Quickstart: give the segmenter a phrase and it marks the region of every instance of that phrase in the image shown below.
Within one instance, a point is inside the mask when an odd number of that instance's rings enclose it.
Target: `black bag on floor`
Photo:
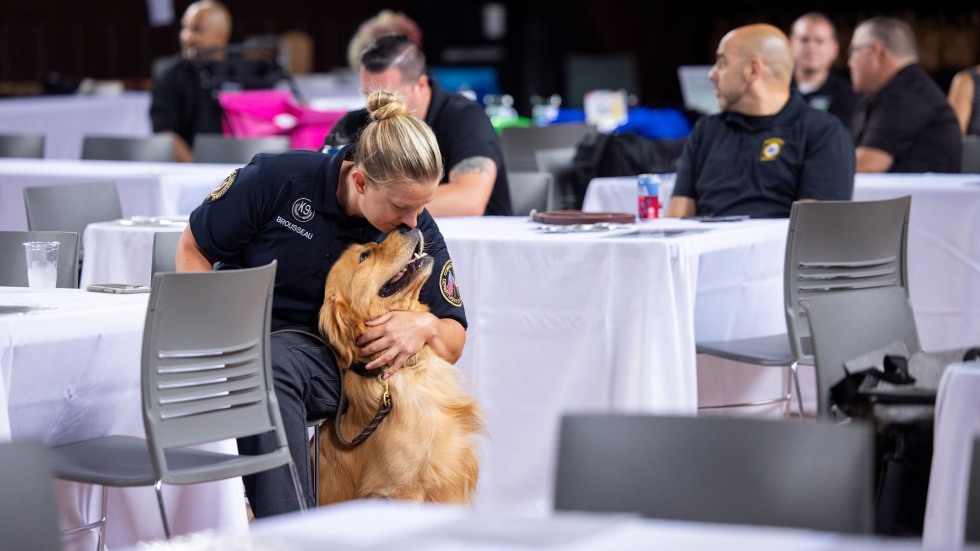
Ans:
[[[934,410],[939,381],[947,365],[980,357],[980,348],[963,348],[934,352],[917,352],[909,354],[901,341],[844,363],[846,376],[831,388],[831,401],[838,410],[848,417],[871,420],[876,428],[876,458],[875,530],[879,535],[921,537],[932,457]]]

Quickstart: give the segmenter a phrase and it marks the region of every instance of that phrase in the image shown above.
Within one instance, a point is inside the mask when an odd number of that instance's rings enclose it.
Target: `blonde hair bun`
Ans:
[[[405,102],[401,96],[393,92],[384,90],[378,90],[371,93],[367,100],[367,109],[370,113],[373,121],[381,121],[396,116],[404,116],[409,115]]]
[[[388,90],[379,90],[370,94],[367,100],[367,107],[373,120],[361,131],[353,160],[363,171],[371,182],[381,185],[391,185],[407,181],[422,183],[438,182],[443,174],[443,161],[435,135],[426,123],[408,112],[403,96]]]

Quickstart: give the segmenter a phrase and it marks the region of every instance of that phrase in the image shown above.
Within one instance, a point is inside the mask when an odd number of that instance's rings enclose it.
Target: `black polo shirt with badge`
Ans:
[[[747,215],[762,218],[788,217],[793,202],[799,199],[832,200],[851,200],[853,191],[855,167],[854,145],[847,130],[837,117],[809,107],[794,91],[787,103],[775,116],[752,117],[730,112],[701,117],[686,142],[678,167],[673,195],[694,198],[699,216]]]
[[[259,154],[246,166],[235,171],[191,213],[189,226],[199,247],[208,258],[217,263],[216,269],[245,268],[265,265],[274,260],[278,260],[272,314],[272,330],[295,327],[315,330],[323,301],[326,276],[336,259],[351,244],[383,240],[386,234],[371,226],[365,218],[346,216],[337,202],[336,194],[343,158],[350,151],[350,146],[335,156],[309,151],[291,151],[280,154]],[[426,251],[435,261],[432,275],[423,287],[420,298],[437,317],[456,319],[466,328],[465,313],[445,242],[436,224],[426,210],[418,218],[418,227],[425,236]]]
[[[488,157],[495,162],[497,169],[496,179],[484,215],[509,216],[513,214],[506,171],[498,136],[484,110],[480,105],[460,94],[447,91],[434,79],[430,77],[431,99],[425,120],[435,135],[444,161],[445,171],[441,183],[448,183],[448,174],[459,162],[472,157]],[[358,109],[347,113],[335,124],[325,138],[325,145],[355,141],[361,130],[372,120],[367,109]]]

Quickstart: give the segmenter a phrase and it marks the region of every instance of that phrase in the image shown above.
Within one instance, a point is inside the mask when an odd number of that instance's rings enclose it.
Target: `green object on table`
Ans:
[[[531,127],[532,123],[531,119],[527,117],[507,118],[491,116],[490,119],[495,131],[499,134],[504,127]]]

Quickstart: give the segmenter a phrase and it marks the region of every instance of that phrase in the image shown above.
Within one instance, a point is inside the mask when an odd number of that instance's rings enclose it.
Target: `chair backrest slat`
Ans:
[[[513,213],[514,215],[523,216],[529,215],[532,210],[543,211],[550,210],[550,202],[553,196],[553,178],[551,174],[546,172],[508,172],[507,176]]]
[[[539,127],[505,127],[500,130],[500,142],[504,163],[508,171],[521,172],[538,170],[538,164],[535,158],[535,152],[542,149],[546,149],[575,147],[585,136],[596,131],[594,126],[580,123],[570,123]]]
[[[154,232],[152,247],[151,274],[162,272],[172,272],[176,271],[176,263],[175,256],[178,242],[182,232],[168,232]]]
[[[136,161],[149,162],[170,162],[174,160],[174,146],[173,137],[168,134],[158,134],[150,136],[138,137],[114,136],[85,136],[83,140],[81,158],[87,160]]]
[[[799,424],[781,420],[720,416],[685,417],[656,415],[599,413],[567,415],[561,420],[555,494],[555,509],[603,512],[634,512],[652,518],[710,522],[780,526],[855,533],[870,533],[872,525],[874,439],[871,427],[859,421],[845,426],[824,422]]]
[[[248,164],[257,153],[281,153],[290,149],[290,138],[286,136],[269,136],[250,138],[240,138],[228,137],[218,134],[199,134],[195,136],[193,148],[194,161],[204,163],[223,163]]]
[[[6,134],[0,136],[0,157],[11,158],[44,158],[45,135],[41,134],[28,134],[18,135]]]

